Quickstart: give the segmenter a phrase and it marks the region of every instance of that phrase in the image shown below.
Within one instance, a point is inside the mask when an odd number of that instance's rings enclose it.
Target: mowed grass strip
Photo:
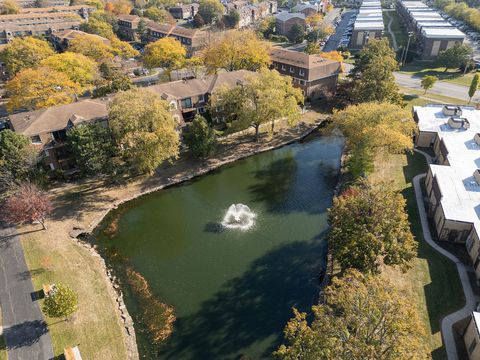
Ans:
[[[62,354],[65,347],[78,345],[84,359],[126,359],[126,350],[124,342],[124,336],[119,319],[115,311],[116,304],[107,285],[104,275],[99,272],[101,268],[97,263],[99,259],[91,255],[88,250],[78,245],[66,235],[54,231],[52,226],[52,230],[33,232],[21,235],[22,243],[35,290],[40,291],[43,283],[50,284],[61,282],[71,287],[79,295],[79,302],[78,311],[68,320],[46,318],[54,347],[54,353],[57,357]],[[41,307],[44,300],[38,300]]]
[[[453,263],[430,247],[424,240],[412,183],[412,179],[415,175],[427,172],[427,163],[422,155],[414,153],[412,154],[382,155],[378,157],[375,163],[375,171],[371,176],[371,180],[386,181],[393,181],[394,186],[401,191],[407,202],[407,208],[413,233],[419,244],[417,257],[413,260],[411,269],[405,273],[387,266],[382,274],[395,284],[412,294],[412,299],[416,305],[427,330],[425,342],[429,347],[433,359],[446,359],[446,354],[442,344],[440,329],[441,318],[463,307],[465,302],[464,295],[456,267]]]

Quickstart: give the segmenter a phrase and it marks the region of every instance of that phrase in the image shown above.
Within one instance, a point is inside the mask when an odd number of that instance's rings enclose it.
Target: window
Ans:
[[[205,101],[205,97],[202,93],[202,95],[199,95],[198,102],[200,103],[204,103]]]
[[[41,139],[39,135],[33,135],[35,136],[31,136],[31,140],[33,144],[41,144]]]
[[[176,110],[177,108],[176,103],[173,101],[171,101],[169,106],[171,111]]]
[[[299,70],[299,75],[302,76],[304,76],[304,70],[302,69]]]
[[[466,243],[467,251],[470,252],[474,244],[474,241],[472,236],[469,236]]]
[[[291,66],[290,69],[290,73],[294,73],[294,67]]]
[[[468,351],[469,355],[471,355],[475,349],[477,343],[475,338],[474,340],[473,338],[473,340],[469,347],[468,346]]]
[[[286,66],[285,65],[281,65],[281,70],[286,70]]]
[[[199,109],[198,107],[198,112],[202,114],[205,112],[205,108],[204,107],[200,107]]]
[[[192,103],[191,98],[186,98],[181,100],[181,104],[182,108],[190,108],[192,107]]]

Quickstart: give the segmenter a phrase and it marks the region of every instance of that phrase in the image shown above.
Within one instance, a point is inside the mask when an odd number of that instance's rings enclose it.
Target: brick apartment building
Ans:
[[[335,93],[339,75],[341,71],[341,62],[325,59],[317,55],[309,55],[305,53],[276,47],[272,49],[270,54],[272,62],[272,67],[284,75],[292,77],[293,85],[301,89],[305,97],[314,100],[330,95]]]

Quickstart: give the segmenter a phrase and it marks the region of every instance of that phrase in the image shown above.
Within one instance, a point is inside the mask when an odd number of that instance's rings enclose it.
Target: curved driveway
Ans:
[[[31,279],[31,273],[26,264],[19,237],[14,227],[3,227],[0,223],[0,304],[3,316],[3,332],[6,343],[9,360],[49,360],[54,358],[50,335],[37,301],[34,296],[34,290]]]

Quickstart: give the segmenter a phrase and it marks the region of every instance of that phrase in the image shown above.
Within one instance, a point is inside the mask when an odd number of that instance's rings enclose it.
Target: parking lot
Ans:
[[[339,22],[333,24],[335,27],[335,33],[331,35],[326,43],[323,48],[323,52],[328,52],[337,50],[337,48],[343,46],[347,47],[349,43],[351,34],[352,34],[353,26],[357,14],[357,10],[349,10],[342,13],[340,21],[336,20]]]

